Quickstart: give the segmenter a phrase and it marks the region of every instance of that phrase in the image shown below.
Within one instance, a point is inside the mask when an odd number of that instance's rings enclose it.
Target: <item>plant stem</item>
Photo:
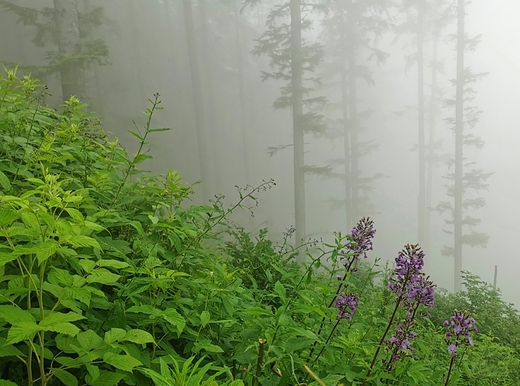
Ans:
[[[338,319],[332,330],[329,335],[325,343],[320,351],[316,357],[313,362],[316,362],[323,352],[325,348],[329,342],[333,335],[341,320],[342,319]]]
[[[444,384],[444,386],[447,386],[449,383],[449,381],[453,367],[454,364],[456,360],[456,355],[454,355],[451,357],[450,364],[446,378],[446,380]]]

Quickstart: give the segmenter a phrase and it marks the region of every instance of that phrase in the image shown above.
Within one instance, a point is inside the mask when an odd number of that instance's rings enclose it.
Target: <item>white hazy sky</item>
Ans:
[[[488,248],[480,251],[475,251],[474,257],[469,255],[463,265],[489,282],[493,280],[494,264],[498,265],[498,285],[503,291],[505,300],[520,305],[520,123],[520,24],[517,19],[520,14],[520,0],[476,0],[467,6],[468,34],[482,34],[482,41],[475,52],[468,59],[468,65],[472,66],[476,72],[489,72],[489,75],[476,85],[478,93],[476,103],[484,111],[477,130],[485,142],[485,146],[479,157],[479,162],[485,171],[491,171],[495,173],[490,180],[490,190],[485,195],[488,205],[482,216],[483,224],[490,236]]]

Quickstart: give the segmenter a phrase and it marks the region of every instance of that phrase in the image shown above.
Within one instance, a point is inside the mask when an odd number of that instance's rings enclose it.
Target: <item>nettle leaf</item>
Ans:
[[[41,329],[36,323],[30,322],[21,322],[16,325],[11,327],[8,332],[6,344],[14,344],[23,341],[27,340],[31,340]]]
[[[199,342],[195,344],[194,349],[193,347],[194,352],[198,352],[202,350],[204,350],[208,352],[217,353],[223,353],[224,351],[221,347],[210,343],[211,342]]]
[[[103,268],[100,268],[91,273],[90,275],[86,277],[87,282],[90,283],[111,284],[115,283],[119,280],[120,276],[120,275],[115,274]]]
[[[96,267],[96,262],[93,261],[88,259],[80,259],[78,262],[81,267],[83,268],[86,273],[91,273]]]
[[[65,370],[60,369],[56,369],[53,371],[53,375],[61,381],[64,385],[69,386],[78,386],[78,380],[74,375],[69,372]]]
[[[81,347],[86,351],[92,350],[100,347],[103,343],[103,339],[99,336],[92,330],[88,330],[83,332],[78,333],[76,337]]]
[[[18,325],[22,323],[32,323],[36,324],[36,320],[32,314],[27,311],[11,305],[0,305],[0,319],[4,319],[7,322],[12,325]]]
[[[98,241],[91,237],[82,235],[77,235],[66,238],[63,242],[70,244],[76,248],[85,247],[91,247],[96,248],[100,250],[102,249]]]
[[[103,359],[106,363],[111,365],[118,369],[125,371],[132,371],[136,367],[142,365],[142,362],[135,358],[129,355],[123,355],[117,354],[110,352],[108,352],[103,355]]]
[[[9,225],[20,218],[20,214],[15,210],[12,209],[0,208],[0,226],[4,226]]]
[[[115,386],[119,385],[119,382],[123,379],[125,375],[121,373],[109,372],[110,371],[101,370],[98,378],[94,379],[88,374],[85,378],[88,384],[92,386]]]
[[[76,321],[83,319],[85,319],[85,317],[77,313],[71,312],[67,313],[53,312],[40,321],[39,325],[43,327],[47,327],[61,323],[64,323]]]
[[[38,263],[41,264],[45,261],[50,257],[54,255],[59,248],[59,243],[56,241],[52,239],[48,239],[43,242],[44,243],[37,244],[38,250],[36,253],[36,256],[38,260]]]
[[[84,221],[84,225],[89,229],[98,232],[105,230],[105,227],[102,226],[91,221],[85,220]]]
[[[17,259],[18,255],[17,254],[13,252],[9,253],[4,252],[0,252],[0,267],[2,267],[11,262]]]
[[[124,329],[116,328],[111,328],[110,330],[105,333],[104,340],[105,343],[110,344],[121,341],[123,340],[127,333]]]
[[[154,340],[153,336],[149,333],[143,330],[135,329],[130,329],[126,334],[122,340],[131,342],[139,344],[153,343],[155,341]]]

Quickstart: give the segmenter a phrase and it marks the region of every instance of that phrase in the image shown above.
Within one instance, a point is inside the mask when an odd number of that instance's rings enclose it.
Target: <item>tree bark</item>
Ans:
[[[77,52],[80,41],[79,20],[76,0],[54,0],[55,19],[57,30],[57,41],[59,53],[61,58],[60,73],[62,89],[62,98],[65,102],[73,95],[79,98],[85,98],[85,81],[83,64],[79,61],[73,59]]]

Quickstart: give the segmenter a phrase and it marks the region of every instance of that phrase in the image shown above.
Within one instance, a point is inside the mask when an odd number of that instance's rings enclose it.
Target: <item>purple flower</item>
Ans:
[[[448,352],[452,355],[456,355],[458,346],[463,345],[473,345],[474,343],[470,333],[478,332],[475,322],[475,319],[469,315],[466,311],[462,312],[455,309],[453,317],[452,315],[449,320],[444,321],[443,325],[448,328],[448,330],[445,335],[448,346]]]
[[[335,302],[336,307],[338,311],[338,319],[347,319],[352,320],[355,312],[359,304],[359,296],[355,294],[349,293],[345,293],[338,296]]]
[[[341,251],[341,255],[347,255],[343,258],[345,259],[344,265],[349,271],[352,267],[353,263],[358,261],[361,255],[365,258],[367,258],[367,252],[373,249],[373,242],[372,240],[376,231],[373,226],[374,224],[370,218],[361,218],[351,232],[347,237],[348,241],[345,245],[346,249]]]

